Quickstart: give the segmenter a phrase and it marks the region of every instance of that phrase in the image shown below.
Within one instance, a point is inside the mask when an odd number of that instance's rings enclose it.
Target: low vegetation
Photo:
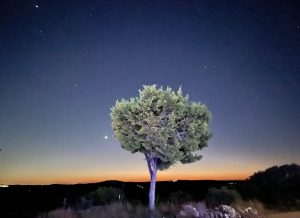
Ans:
[[[88,194],[88,200],[89,198],[91,202],[92,200],[93,205],[100,205],[109,204],[114,202],[119,201],[124,198],[124,194],[121,189],[110,187],[99,187],[97,190]]]
[[[276,212],[288,210],[300,210],[299,204],[300,200],[299,191],[300,184],[299,183],[299,166],[294,164],[277,167],[276,166],[254,174],[246,181],[233,186],[212,188],[207,189],[207,195],[200,201],[195,201],[191,193],[183,191],[175,191],[162,200],[157,199],[157,206],[155,211],[149,209],[146,204],[131,200],[126,200],[126,196],[121,189],[110,187],[101,187],[94,191],[83,196],[77,206],[60,209],[40,214],[38,218],[87,218],[116,217],[120,218],[139,217],[214,217],[240,218],[242,217],[249,218],[266,217],[273,213],[270,209],[276,209]],[[263,205],[267,205],[267,210]],[[89,206],[83,207],[84,204]]]
[[[268,209],[287,210],[300,210],[300,166],[296,164],[289,164],[291,165],[274,166],[265,170],[266,171],[260,171],[251,176],[245,183],[240,184],[237,188],[238,192],[242,195],[244,199],[251,200],[256,199],[264,203]]]
[[[239,218],[243,217],[248,218],[253,218],[266,217],[265,212],[262,210],[253,209],[252,207],[239,208],[235,208],[227,205],[220,205],[217,207],[211,208],[207,208],[204,202],[191,202],[184,204],[180,205],[169,203],[159,203],[156,208],[154,212],[145,206],[141,204],[133,205],[127,202],[116,202],[106,205],[94,206],[86,210],[76,210],[71,208],[63,209],[59,209],[52,211],[48,213],[40,214],[37,218],[108,218],[145,218],[149,217],[154,218],[162,217],[169,218],[199,217],[204,218],[211,218],[215,217],[222,218]]]
[[[213,188],[209,189],[206,198],[206,204],[211,207],[215,207],[221,205],[230,205],[236,202],[240,197],[236,190],[227,189],[226,187],[222,187],[221,189]]]
[[[300,211],[299,203],[300,201],[299,165],[293,164],[289,165],[279,166],[269,168],[264,171],[258,172],[245,181],[169,181],[157,183],[156,202],[157,207],[154,212],[150,212],[147,206],[148,200],[147,198],[148,194],[149,183],[127,183],[116,181],[108,181],[100,183],[90,184],[66,185],[34,186],[12,186],[8,188],[0,190],[0,200],[1,206],[0,213],[0,217],[20,217],[58,218],[63,217],[67,218],[104,217],[148,217],[151,215],[155,217],[208,217],[214,214],[220,214],[227,215],[232,218],[234,214],[244,217],[262,217],[275,212],[281,215],[271,217],[300,217],[299,213],[285,213],[293,211]]]

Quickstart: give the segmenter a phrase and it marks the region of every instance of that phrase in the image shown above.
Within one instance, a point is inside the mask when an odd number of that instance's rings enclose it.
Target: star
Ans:
[[[104,136],[104,139],[107,140],[108,138],[108,136]]]
[[[39,7],[36,3],[35,8],[39,8]]]
[[[90,17],[93,16],[94,12],[94,9],[92,9],[89,14]]]

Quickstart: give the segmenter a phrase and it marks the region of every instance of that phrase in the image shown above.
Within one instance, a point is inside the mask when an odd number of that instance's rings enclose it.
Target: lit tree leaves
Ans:
[[[111,110],[112,126],[116,137],[120,142],[123,148],[133,153],[138,152],[143,153],[146,157],[157,158],[158,169],[163,170],[168,168],[178,161],[185,163],[191,163],[200,160],[202,156],[193,153],[206,146],[211,135],[209,132],[208,125],[211,119],[211,115],[207,108],[204,104],[189,101],[188,96],[183,96],[181,88],[175,93],[169,86],[165,89],[159,88],[155,85],[150,86],[144,86],[142,90],[139,90],[139,96],[126,100],[117,101],[115,105]]]

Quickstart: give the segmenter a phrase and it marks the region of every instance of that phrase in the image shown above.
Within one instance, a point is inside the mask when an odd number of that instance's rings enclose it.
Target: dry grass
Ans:
[[[144,218],[151,217],[150,213],[147,207],[140,204],[132,205],[128,203],[115,202],[108,205],[94,206],[86,210],[63,209],[59,209],[45,213],[39,215],[38,218],[138,218],[142,217]],[[255,201],[245,201],[238,199],[235,203],[230,206],[234,207],[238,211],[242,211],[250,207],[257,211],[260,216],[258,217],[283,218],[300,218],[300,212],[292,212],[282,213],[265,209],[262,203]],[[157,205],[156,209],[156,213],[155,217],[176,217],[180,212],[182,205],[171,203],[162,203]],[[190,202],[189,204],[198,209],[200,203],[203,204],[203,202]],[[256,217],[258,216],[246,215],[246,217]]]
[[[258,201],[245,201],[241,199],[236,199],[236,200],[231,206],[235,208],[235,209],[239,211],[242,210],[246,209],[246,208],[250,207],[256,210],[261,214],[267,214],[270,212],[264,207],[263,203],[262,203]]]
[[[277,211],[266,209],[262,203],[258,201],[244,201],[240,199],[238,199],[232,206],[237,210],[245,209],[245,208],[249,207],[253,208],[258,211],[259,214],[269,218],[300,218],[300,211],[288,212]]]
[[[48,213],[44,213],[39,215],[38,218],[79,218],[78,215],[78,214],[75,210],[68,208],[70,209],[59,209],[52,211],[51,211]]]
[[[108,205],[98,206],[94,206],[86,210],[78,210],[78,211],[71,209],[59,209],[42,214],[39,215],[38,218],[131,218],[150,217],[150,213],[147,207],[139,204],[134,206],[128,203],[112,203]],[[159,205],[156,212],[157,218],[160,213],[161,214],[160,210],[162,210],[164,214],[171,213],[175,212],[175,205]]]
[[[266,217],[270,217],[270,215],[277,213],[279,213],[265,208],[264,204],[262,202],[254,200],[246,201],[245,201],[241,199],[237,199],[235,203],[232,204],[232,208],[233,207],[238,211],[240,211],[250,207],[256,210],[260,216]]]

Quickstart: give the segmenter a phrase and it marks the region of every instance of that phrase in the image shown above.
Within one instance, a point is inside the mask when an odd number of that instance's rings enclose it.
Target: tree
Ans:
[[[200,103],[190,102],[187,96],[183,96],[181,88],[175,93],[169,86],[167,89],[159,88],[155,85],[150,86],[143,86],[143,90],[139,90],[139,96],[126,100],[117,101],[111,110],[112,126],[115,136],[121,142],[121,147],[133,153],[139,152],[143,153],[146,159],[151,179],[149,195],[149,207],[152,211],[155,207],[155,191],[157,170],[165,170],[178,161],[182,163],[192,163],[201,159],[201,155],[193,153],[207,146],[207,142],[211,135],[208,129],[208,125],[211,119],[211,115],[206,106]]]
[[[254,198],[258,199],[264,203],[267,207],[271,207],[285,209],[293,208],[294,209],[300,209],[300,166],[297,164],[285,164],[287,165],[275,166],[271,167],[263,171],[259,171],[255,173],[246,180],[246,182],[239,186],[240,190],[244,195],[243,197]]]

